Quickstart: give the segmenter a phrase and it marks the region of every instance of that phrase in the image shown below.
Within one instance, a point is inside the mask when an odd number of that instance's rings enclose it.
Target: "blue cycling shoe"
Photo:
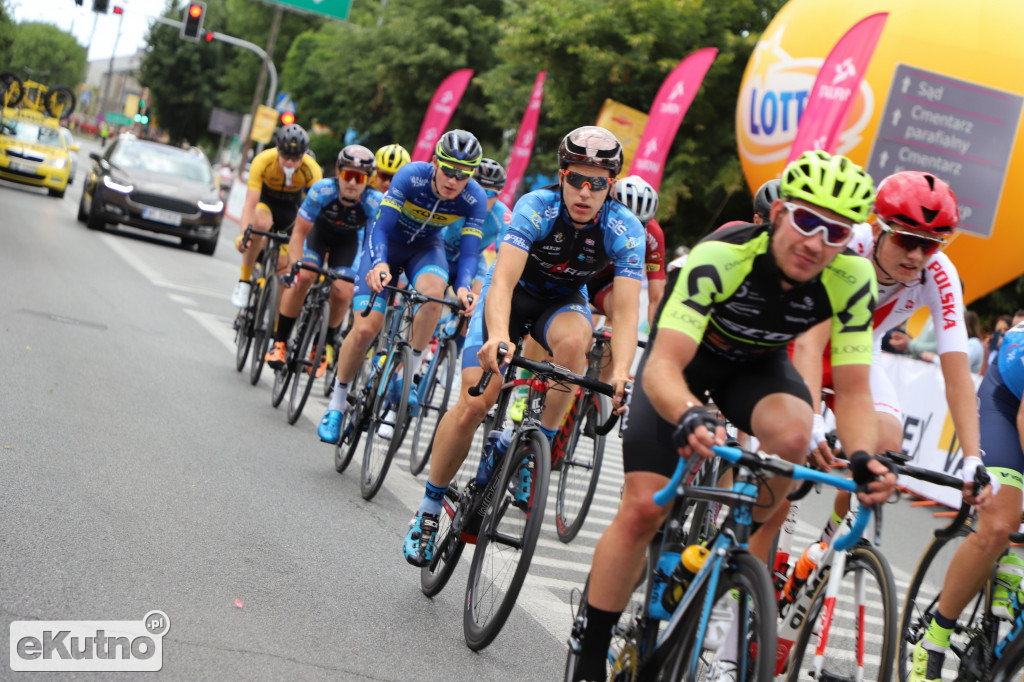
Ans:
[[[421,567],[425,566],[432,561],[435,547],[435,538],[439,525],[437,515],[424,513],[415,517],[410,524],[410,529],[404,540],[403,547],[403,552],[407,562],[414,566]]]
[[[512,480],[509,485],[509,492],[514,494],[514,499],[513,505],[524,511],[528,509],[532,491],[534,462],[531,458],[521,463],[518,473],[517,478]]]
[[[322,419],[318,427],[318,435],[323,442],[334,444],[339,443],[341,432],[341,427],[343,416],[342,412],[337,410],[328,410]]]

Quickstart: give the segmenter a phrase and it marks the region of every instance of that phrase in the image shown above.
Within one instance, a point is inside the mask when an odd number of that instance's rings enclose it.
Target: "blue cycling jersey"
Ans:
[[[329,232],[357,232],[360,244],[362,242],[363,230],[368,221],[376,215],[383,195],[378,190],[368,187],[363,191],[358,202],[351,205],[343,203],[339,197],[338,181],[332,177],[317,182],[309,190],[298,212],[301,217],[313,223],[317,229],[325,229]]]
[[[484,220],[480,244],[477,270],[474,279],[481,280],[486,276],[488,265],[483,255],[485,250],[492,244],[502,239],[511,219],[511,211],[501,200],[496,200],[494,206],[487,214]],[[444,233],[445,245],[445,254],[450,266],[454,266],[458,261],[462,229],[465,219],[460,219],[446,228]]]
[[[483,222],[487,212],[486,195],[482,187],[474,180],[470,179],[461,193],[453,200],[442,200],[433,190],[433,165],[425,162],[410,162],[400,168],[383,198],[376,217],[371,223],[367,241],[372,268],[387,261],[388,240],[392,239],[409,244],[428,239],[461,218],[465,218],[460,237],[458,271],[455,281],[456,290],[461,287],[470,288],[476,270]]]
[[[524,195],[516,204],[503,243],[527,251],[529,258],[518,284],[533,293],[550,298],[564,296],[580,289],[610,262],[614,265],[614,275],[640,280],[643,275],[646,240],[643,226],[629,209],[616,201],[605,201],[593,223],[579,229],[570,219],[557,189],[543,188]]]
[[[1024,391],[1024,321],[1006,332],[1000,345],[998,360],[999,373],[1003,383],[1019,401]]]

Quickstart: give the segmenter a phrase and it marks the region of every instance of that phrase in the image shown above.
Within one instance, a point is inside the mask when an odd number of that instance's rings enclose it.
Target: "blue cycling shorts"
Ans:
[[[389,239],[387,261],[394,280],[397,269],[402,268],[415,288],[418,277],[424,274],[432,274],[448,281],[448,269],[442,232],[433,236],[410,243],[394,239]],[[366,308],[372,292],[366,282],[366,276],[372,268],[369,250],[364,249],[357,272],[353,297],[353,312],[361,312]],[[383,313],[385,309],[386,296],[379,296],[374,301],[373,310]]]
[[[983,463],[990,473],[1003,485],[1009,485],[1024,490],[1024,453],[1022,449],[1020,435],[1016,425],[1016,419],[1021,400],[1015,396],[1005,385],[999,372],[998,363],[990,363],[978,391],[980,439],[980,445],[983,452]]]

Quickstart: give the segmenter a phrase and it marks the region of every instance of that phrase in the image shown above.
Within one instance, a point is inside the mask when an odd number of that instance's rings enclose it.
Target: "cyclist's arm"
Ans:
[[[477,269],[481,248],[481,241],[483,234],[483,224],[487,214],[485,197],[482,189],[476,188],[481,199],[472,205],[472,212],[465,217],[465,221],[460,231],[459,250],[459,255],[457,263],[457,275],[455,279],[455,290],[458,295],[461,288],[467,292],[471,290],[473,279]]]
[[[945,382],[946,399],[955,430],[965,457],[980,456],[980,433],[975,386],[970,372],[967,354],[959,352],[948,352],[940,354],[940,362]]]
[[[243,234],[246,228],[253,223],[256,209],[261,194],[260,190],[254,190],[250,188],[246,191],[246,196],[242,211],[239,225],[240,229],[240,234]]]
[[[374,268],[387,261],[387,246],[389,233],[394,230],[400,211],[399,205],[391,198],[389,193],[382,201],[375,217],[370,223],[369,230],[366,240],[367,246],[371,259],[371,268]]]
[[[664,295],[665,287],[665,279],[660,279],[654,280],[648,279],[648,322],[650,327],[653,328],[658,307]]]
[[[288,252],[290,265],[302,260],[305,240],[312,228],[314,223],[304,217],[301,213],[296,218],[289,242],[289,248]]]
[[[625,383],[629,380],[631,366],[636,353],[638,318],[638,303],[641,292],[641,282],[630,277],[616,276],[613,281],[612,293],[616,317],[615,321],[616,331],[611,340],[613,365],[612,372],[612,384],[616,391],[616,402],[621,403]]]
[[[815,401],[814,412],[820,412],[820,401],[815,397],[820,397],[822,389],[823,357],[830,336],[831,326],[831,320],[825,320],[809,329],[795,339],[793,348],[792,363],[806,383],[812,397]]]

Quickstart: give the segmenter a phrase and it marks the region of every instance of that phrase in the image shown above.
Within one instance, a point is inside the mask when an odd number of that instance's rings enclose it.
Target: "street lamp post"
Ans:
[[[104,110],[109,110],[109,103],[108,101],[112,77],[113,77],[113,67],[118,44],[121,32],[121,28],[123,21],[123,13],[119,14],[118,29],[115,39],[114,47],[111,55],[108,68],[107,77],[104,90],[102,114]]]

